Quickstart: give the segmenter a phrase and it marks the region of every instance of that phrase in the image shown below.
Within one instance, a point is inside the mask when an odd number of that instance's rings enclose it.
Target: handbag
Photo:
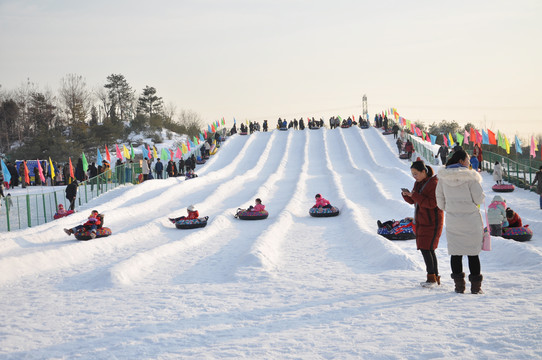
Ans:
[[[491,236],[488,228],[489,226],[487,211],[487,208],[484,202],[484,206],[486,221],[487,227],[484,228],[483,238],[482,245],[482,250],[485,251],[491,251]]]

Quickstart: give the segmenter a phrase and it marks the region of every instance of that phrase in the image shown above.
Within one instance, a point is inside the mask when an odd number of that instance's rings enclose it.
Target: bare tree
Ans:
[[[173,120],[177,111],[176,106],[173,102],[170,101],[168,104],[164,105],[163,109],[164,119],[170,122],[172,122],[175,120]]]
[[[110,115],[111,104],[109,99],[108,92],[103,86],[98,86],[94,91],[94,93],[96,97],[100,103],[99,112],[101,114],[105,114],[103,117],[99,116],[100,117],[100,121],[103,122],[104,118],[109,117]]]
[[[69,74],[61,79],[61,86],[59,92],[60,100],[65,112],[68,116],[68,124],[85,123],[92,105],[92,98],[91,91],[87,88],[85,80],[82,76],[74,74]]]

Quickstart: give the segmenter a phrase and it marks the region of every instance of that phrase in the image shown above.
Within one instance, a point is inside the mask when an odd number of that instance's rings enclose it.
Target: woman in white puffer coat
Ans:
[[[470,274],[469,279],[471,283],[471,293],[475,294],[482,293],[481,284],[483,277],[481,273],[480,261],[478,256],[481,250],[483,238],[483,223],[479,205],[483,204],[485,196],[481,185],[482,179],[479,173],[468,169],[470,162],[469,155],[463,150],[457,150],[446,164],[446,168],[441,169],[438,173],[439,182],[436,188],[436,194],[437,206],[445,212],[445,221],[448,251],[451,258],[451,276],[454,280],[456,292],[461,293],[465,292],[465,282],[462,261],[463,254],[468,256]]]

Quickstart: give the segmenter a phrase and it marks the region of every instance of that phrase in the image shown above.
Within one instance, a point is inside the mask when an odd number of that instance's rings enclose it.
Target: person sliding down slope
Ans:
[[[187,208],[188,216],[183,216],[175,218],[168,218],[170,222],[172,222],[174,225],[177,221],[182,220],[189,220],[198,219],[199,217],[199,212],[195,209],[194,205],[191,205]]]

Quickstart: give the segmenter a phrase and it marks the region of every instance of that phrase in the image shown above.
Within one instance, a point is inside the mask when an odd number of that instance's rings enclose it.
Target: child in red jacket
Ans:
[[[65,232],[69,235],[73,234],[79,230],[85,228],[83,229],[89,230],[91,231],[90,236],[93,240],[96,236],[96,229],[102,225],[101,220],[99,216],[99,212],[97,210],[93,210],[88,218],[88,219],[83,225],[79,225],[73,228],[69,229],[64,229]]]
[[[183,216],[175,218],[169,218],[169,221],[173,223],[174,225],[177,221],[182,220],[191,220],[198,219],[199,217],[199,212],[195,209],[194,205],[191,205],[187,208],[188,216]]]
[[[522,227],[522,221],[518,214],[510,208],[508,207],[506,210],[506,215],[508,223],[509,224],[508,227]]]

